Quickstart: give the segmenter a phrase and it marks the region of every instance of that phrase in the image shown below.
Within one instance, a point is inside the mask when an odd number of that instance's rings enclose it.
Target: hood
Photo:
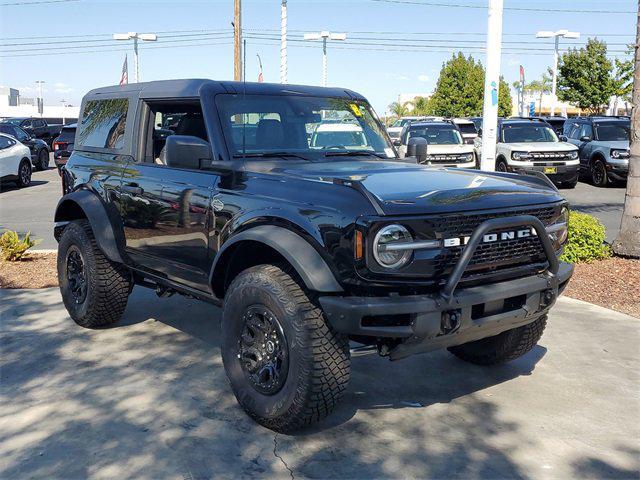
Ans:
[[[340,183],[364,190],[371,201],[377,202],[378,209],[386,215],[423,214],[506,208],[555,202],[564,200],[556,190],[540,177],[483,172],[472,170],[453,168],[431,167],[396,161],[340,161],[282,165],[283,168],[271,169],[272,173],[303,178],[316,181]]]
[[[503,144],[509,147],[510,150],[515,151],[542,152],[557,151],[572,151],[577,149],[576,145],[566,142],[518,142],[514,143],[509,143]]]
[[[472,153],[474,150],[473,145],[469,144],[429,144],[427,148],[427,154],[449,154]]]
[[[600,146],[601,147],[606,147],[614,149],[621,149],[625,150],[630,148],[630,142],[628,141],[604,141],[602,142],[598,141],[594,141],[596,145]]]

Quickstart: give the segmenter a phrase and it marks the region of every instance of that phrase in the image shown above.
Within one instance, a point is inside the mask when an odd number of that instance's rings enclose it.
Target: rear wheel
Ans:
[[[41,170],[40,171],[48,169],[49,165],[49,152],[44,148],[42,149],[41,149],[38,155],[37,170]]]
[[[596,159],[591,165],[591,176],[592,182],[595,186],[600,187],[606,187],[609,182],[604,162],[600,159]]]
[[[272,265],[260,265],[246,270],[238,275],[231,284],[225,297],[222,324],[222,354],[225,370],[236,398],[245,411],[260,424],[279,432],[293,431],[317,421],[329,414],[338,403],[348,383],[350,367],[348,338],[332,330],[320,308],[313,303],[304,287],[283,269]]]
[[[448,348],[449,351],[462,360],[479,365],[492,365],[499,364],[516,359],[530,351],[537,343],[541,337],[547,322],[547,315],[541,317],[529,324],[503,332],[497,335],[460,345]]]
[[[31,182],[32,172],[31,163],[28,159],[23,159],[19,166],[18,171],[17,180],[15,181],[20,188],[29,186]]]
[[[98,247],[88,220],[79,220],[71,223],[65,228],[59,243],[57,265],[59,283],[63,302],[73,320],[82,327],[93,328],[109,325],[118,321],[124,311],[132,285],[131,275],[127,268],[120,264],[107,259]]]

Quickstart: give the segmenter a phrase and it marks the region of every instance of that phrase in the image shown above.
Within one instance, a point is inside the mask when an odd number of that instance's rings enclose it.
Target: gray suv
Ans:
[[[564,129],[564,134],[569,142],[579,147],[580,169],[581,173],[588,177],[595,186],[605,187],[613,181],[626,181],[628,175],[630,151],[629,143],[630,135],[630,119],[626,117],[580,117],[567,120]]]

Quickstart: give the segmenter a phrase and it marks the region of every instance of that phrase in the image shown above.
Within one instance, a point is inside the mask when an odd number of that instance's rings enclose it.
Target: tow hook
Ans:
[[[442,312],[441,330],[443,334],[449,334],[454,332],[460,327],[461,321],[461,310],[459,309]]]
[[[540,309],[543,309],[552,305],[556,298],[556,294],[554,290],[552,289],[548,289],[541,292],[541,299],[540,303],[542,308]]]
[[[390,353],[401,341],[397,339],[385,338],[379,338],[376,345],[377,346],[378,354],[382,357],[388,357]]]

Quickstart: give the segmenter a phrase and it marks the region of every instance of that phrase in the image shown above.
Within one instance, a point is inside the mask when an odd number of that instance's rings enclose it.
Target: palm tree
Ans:
[[[538,114],[540,115],[542,111],[542,101],[543,95],[551,93],[552,89],[552,79],[549,72],[542,74],[540,79],[533,81],[525,85],[524,90],[531,92],[539,93],[539,103]]]
[[[389,109],[393,115],[399,118],[405,116],[409,115],[409,107],[411,104],[410,102],[406,102],[401,104],[398,102],[394,102],[389,105]]]
[[[614,251],[619,255],[640,258],[640,45],[640,1],[637,19],[637,28],[635,50],[635,68],[633,76],[632,105],[632,111],[630,137],[630,145],[631,153],[629,163],[629,172],[623,213],[620,230],[613,246]]]
[[[429,98],[419,96],[414,99],[414,105],[413,112],[417,115],[428,115],[432,113],[432,109],[430,105]]]

